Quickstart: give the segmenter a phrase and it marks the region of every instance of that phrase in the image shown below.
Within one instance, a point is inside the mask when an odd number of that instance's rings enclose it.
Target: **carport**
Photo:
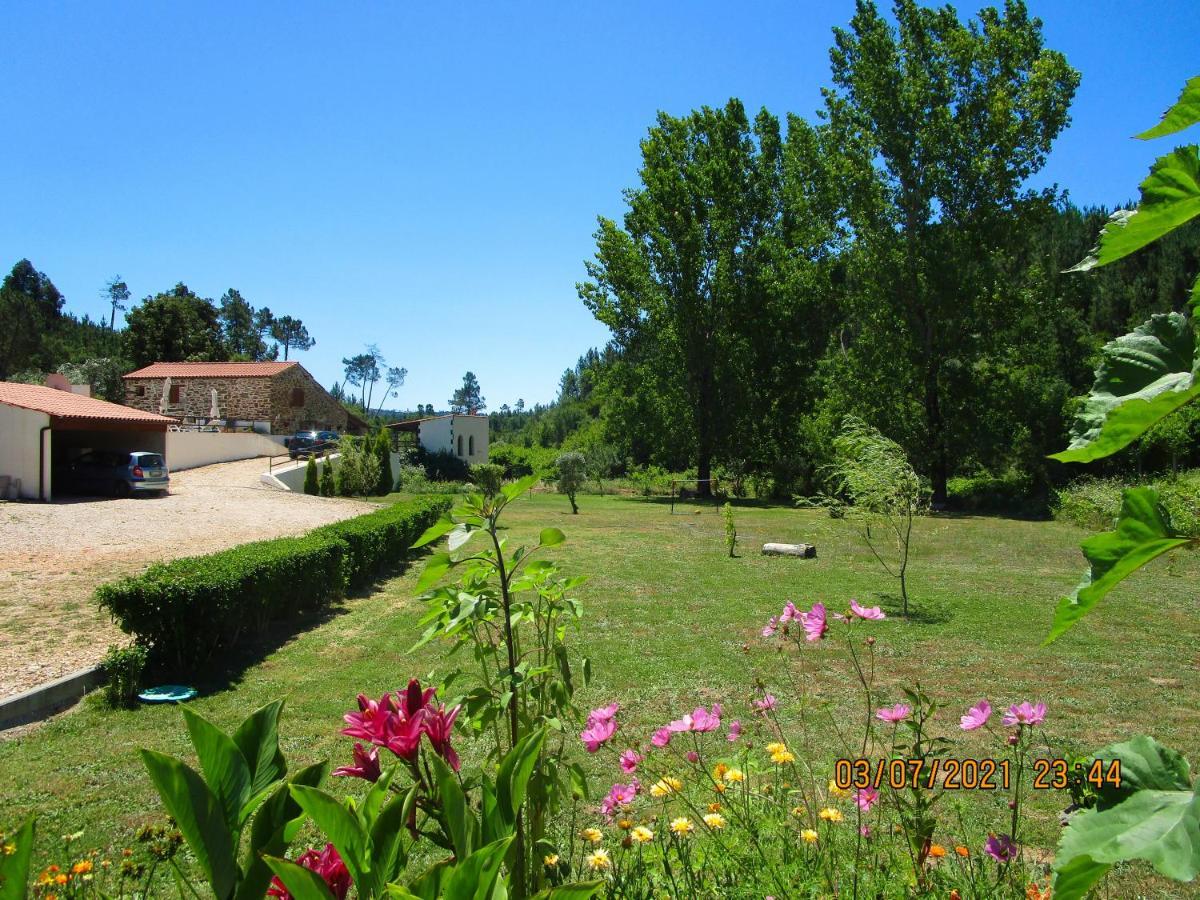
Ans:
[[[167,428],[177,420],[144,411],[87,397],[53,387],[0,382],[0,479],[7,477],[9,483],[20,482],[19,497],[27,499],[51,500],[53,493],[53,467],[66,464],[89,450],[150,451],[165,455]]]

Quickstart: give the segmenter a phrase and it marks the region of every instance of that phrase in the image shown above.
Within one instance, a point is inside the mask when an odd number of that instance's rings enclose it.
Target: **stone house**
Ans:
[[[367,425],[349,412],[296,361],[270,362],[157,362],[123,376],[126,406],[175,418],[186,424],[217,424],[271,434],[288,434],[302,430],[331,430],[343,433],[360,433]]]

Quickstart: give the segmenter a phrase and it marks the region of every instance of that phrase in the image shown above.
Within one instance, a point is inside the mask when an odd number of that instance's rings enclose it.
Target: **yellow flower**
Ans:
[[[670,823],[670,830],[677,835],[682,836],[686,836],[694,831],[694,826],[687,817],[679,817],[674,819]]]
[[[633,822],[629,819],[622,819],[617,822],[618,826],[621,830],[627,831],[633,827]]]
[[[630,835],[633,840],[638,843],[648,843],[654,839],[654,834],[652,830],[645,826],[639,826],[633,828]]]
[[[819,817],[824,820],[834,823],[843,821],[844,817],[841,811],[832,807],[826,807],[819,811]]]
[[[779,742],[774,742],[766,744],[765,750],[770,756],[787,750],[786,745]]]
[[[714,790],[719,794],[725,793],[726,789],[726,785],[722,783],[718,783],[714,785]]]
[[[592,827],[584,829],[581,833],[580,837],[591,843],[595,844],[601,842],[603,839],[603,834],[599,829]]]
[[[812,844],[818,842],[818,833],[814,830],[810,828],[806,828],[801,831],[801,839],[806,843]]]
[[[89,859],[77,861],[72,868],[72,872],[77,875],[90,873],[93,869],[93,862]]]
[[[805,808],[801,805],[797,805],[791,809],[791,814],[797,817],[802,817],[806,812]]]
[[[725,819],[720,813],[710,813],[703,816],[704,823],[710,828],[717,830],[723,829],[727,824]]]
[[[714,768],[712,773],[714,781],[720,781],[728,770],[729,772],[729,766],[723,763],[718,763]]]
[[[836,781],[830,780],[828,787],[828,791],[829,795],[837,799],[845,799],[851,796],[849,791],[838,787]]]
[[[3,855],[12,855],[16,852],[16,847],[14,843],[8,842],[3,845]]]
[[[771,759],[775,764],[780,765],[793,762],[795,761],[795,756],[789,751],[785,749],[771,755]]]
[[[601,848],[594,851],[586,856],[586,861],[589,867],[595,870],[600,870],[609,868],[611,864],[609,853],[607,850]]]
[[[668,776],[661,779],[651,786],[650,790],[651,796],[658,798],[666,796],[670,794],[679,792],[683,786],[682,781],[672,776]]]
[[[740,770],[731,768],[724,773],[723,777],[725,781],[732,783],[740,783],[745,780],[745,776]]]
[[[559,856],[556,854],[550,854],[545,856],[543,860],[545,867],[551,868],[556,867],[559,861]]]

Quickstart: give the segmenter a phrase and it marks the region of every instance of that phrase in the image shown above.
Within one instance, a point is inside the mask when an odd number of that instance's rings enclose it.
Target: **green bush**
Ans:
[[[1141,484],[1117,477],[1080,479],[1054,493],[1051,505],[1054,518],[1094,531],[1111,531],[1120,510],[1123,491]],[[1170,516],[1173,527],[1179,532],[1188,536],[1200,534],[1200,470],[1192,470],[1175,476],[1169,476],[1150,483],[1159,495],[1159,500]]]
[[[336,473],[337,494],[341,496],[366,496],[376,494],[380,483],[380,464],[373,439],[344,436],[339,443],[340,457]]]
[[[317,495],[319,491],[318,468],[314,457],[310,456],[306,465],[305,476],[303,490],[306,495]]]
[[[380,429],[374,441],[374,449],[379,462],[380,471],[375,493],[379,495],[385,495],[391,491],[394,481],[391,463],[391,442],[390,435],[387,429]]]
[[[100,667],[105,677],[105,700],[112,708],[133,708],[136,704],[137,696],[141,689],[141,679],[148,660],[148,654],[145,647],[136,644],[123,648],[114,645],[110,646],[106,655],[101,662]]]
[[[1039,488],[1029,473],[1011,471],[1001,474],[981,473],[976,475],[949,478],[947,484],[947,506],[956,511],[1005,513],[1014,515],[1043,516],[1048,513],[1048,499],[1044,488]]]
[[[478,464],[471,467],[471,479],[474,485],[487,497],[492,497],[499,494],[504,478],[504,469],[500,465],[492,463]]]
[[[557,486],[558,492],[566,495],[570,502],[573,515],[578,512],[576,496],[586,477],[586,460],[582,453],[575,452],[568,452],[560,455],[556,462],[558,473]]]
[[[332,497],[336,495],[336,485],[334,475],[334,462],[332,458],[326,458],[320,468],[319,489],[320,495],[324,497]]]
[[[555,461],[559,452],[553,448],[533,447],[524,447],[503,442],[492,443],[489,449],[489,462],[503,466],[505,479],[513,480],[536,474],[548,478],[554,477]]]
[[[130,634],[149,651],[151,663],[175,678],[197,673],[217,652],[228,653],[246,633],[259,632],[270,622],[320,610],[341,596],[347,586],[360,585],[403,556],[413,541],[449,504],[442,498],[397,505],[316,530],[304,536],[251,543],[209,555],[190,557],[152,566],[145,573],[99,587],[95,599],[125,633]]]
[[[430,452],[419,446],[415,455],[415,462],[423,467],[428,479],[434,481],[466,481],[469,477],[469,465],[465,460],[448,451],[440,451]]]
[[[426,497],[403,503],[395,504],[377,511],[318,528],[311,534],[345,542],[346,548],[342,564],[345,586],[360,587],[371,582],[374,577],[406,557],[408,550],[426,528],[451,506],[450,501],[444,497]]]

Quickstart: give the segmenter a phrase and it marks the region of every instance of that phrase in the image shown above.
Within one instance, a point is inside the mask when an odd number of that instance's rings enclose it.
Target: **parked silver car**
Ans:
[[[78,493],[101,494],[112,494],[119,497],[128,497],[135,493],[150,492],[166,493],[169,488],[169,472],[163,456],[157,452],[145,451],[128,451],[92,450],[70,463],[65,473],[68,489]]]

